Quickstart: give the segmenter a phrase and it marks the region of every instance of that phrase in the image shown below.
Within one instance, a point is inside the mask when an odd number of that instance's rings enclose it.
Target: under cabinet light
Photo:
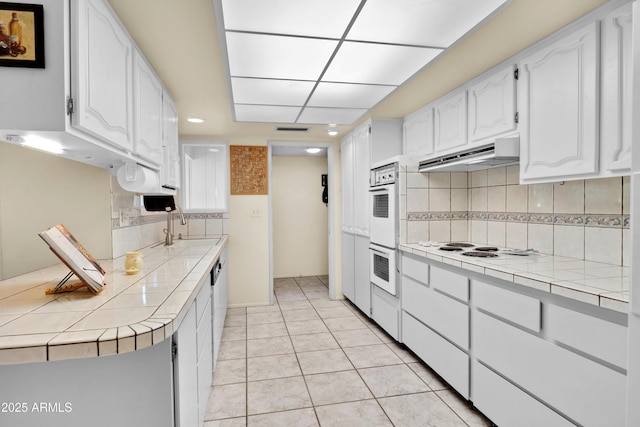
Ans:
[[[26,136],[21,138],[24,140],[20,144],[24,146],[44,151],[55,154],[62,154],[64,151],[61,144],[55,141],[35,136]]]

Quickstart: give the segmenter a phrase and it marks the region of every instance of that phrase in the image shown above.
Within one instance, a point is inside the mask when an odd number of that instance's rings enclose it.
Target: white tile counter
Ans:
[[[436,246],[429,247],[416,244],[400,244],[401,251],[458,267],[465,270],[483,274],[580,301],[625,313],[628,312],[629,293],[631,268],[565,257],[540,254],[521,256],[510,255],[499,252],[500,256],[495,258],[477,258],[464,256],[459,253],[442,251]],[[479,244],[476,246],[488,246]]]
[[[38,362],[126,353],[152,346],[168,338],[177,329],[204,281],[228,241],[228,236],[223,236],[216,245],[218,239],[186,240],[175,240],[174,245],[169,247],[159,244],[141,250],[144,256],[144,266],[138,275],[126,275],[124,269],[124,257],[98,261],[106,271],[105,286],[100,294],[94,295],[85,290],[47,296],[44,291],[55,286],[69,270],[61,264],[5,280],[0,282],[0,364]]]

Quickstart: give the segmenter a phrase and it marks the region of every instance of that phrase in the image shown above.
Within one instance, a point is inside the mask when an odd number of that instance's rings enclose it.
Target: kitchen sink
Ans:
[[[219,238],[187,238],[185,239],[174,239],[172,246],[181,247],[206,246],[216,246],[220,243],[221,239]]]

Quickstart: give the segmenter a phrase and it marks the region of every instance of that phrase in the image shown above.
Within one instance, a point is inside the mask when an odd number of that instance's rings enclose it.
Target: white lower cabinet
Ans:
[[[471,369],[471,397],[473,404],[498,426],[540,427],[541,426],[575,426],[571,422],[529,395],[519,388],[477,361],[473,361]]]
[[[354,302],[361,311],[369,317],[371,313],[371,288],[369,262],[369,238],[355,234],[354,266],[355,264],[354,277]]]
[[[575,422],[585,426],[624,426],[626,398],[626,376],[621,373],[568,350],[529,332],[517,328],[481,312],[477,312],[474,316],[472,342],[474,343],[473,354],[476,359],[482,362],[539,400]]]
[[[173,337],[175,349],[174,368],[175,417],[177,427],[192,426],[197,425],[198,419],[198,395],[197,346],[196,311],[196,304],[193,304],[182,321],[178,330],[174,333]]]
[[[397,341],[401,341],[400,330],[400,302],[398,297],[392,295],[380,288],[372,284],[371,301],[371,318],[391,336]]]
[[[404,344],[426,363],[465,398],[469,398],[469,356],[464,352],[403,310],[402,315],[402,331]]]

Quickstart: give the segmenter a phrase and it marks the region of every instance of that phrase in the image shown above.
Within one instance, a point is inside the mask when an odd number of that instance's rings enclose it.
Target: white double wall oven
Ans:
[[[372,169],[370,179],[370,195],[371,211],[370,234],[370,279],[372,284],[395,296],[397,289],[397,247],[399,234],[398,229],[398,199],[399,195],[398,186],[398,162],[393,162]]]

